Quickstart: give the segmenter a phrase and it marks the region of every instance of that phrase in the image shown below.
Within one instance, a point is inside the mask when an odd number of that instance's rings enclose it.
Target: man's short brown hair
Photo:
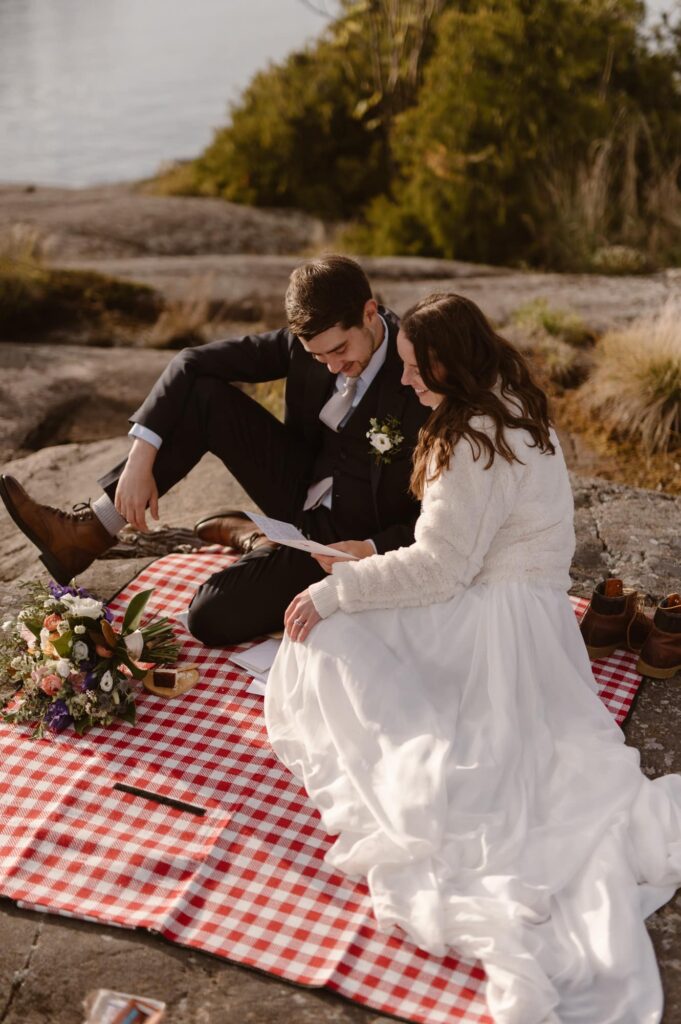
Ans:
[[[338,255],[328,255],[311,261],[296,268],[291,275],[285,298],[285,305],[289,329],[294,334],[306,342],[337,324],[344,329],[362,326],[365,304],[372,296],[370,284],[360,265],[352,259]]]

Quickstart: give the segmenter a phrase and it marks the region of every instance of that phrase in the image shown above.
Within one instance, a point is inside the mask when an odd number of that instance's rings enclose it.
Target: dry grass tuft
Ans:
[[[586,407],[601,418],[610,435],[639,440],[648,455],[673,450],[681,444],[681,300],[672,300],[665,305],[657,316],[641,319],[627,328],[608,332],[598,345],[594,370],[587,384],[582,390]]]
[[[681,257],[681,191],[679,179],[681,159],[665,163],[657,151],[649,125],[644,117],[622,113],[616,118],[609,136],[592,144],[576,171],[555,168],[545,175],[541,185],[547,200],[544,246],[554,267],[614,274],[647,273],[661,266],[676,265]],[[645,175],[642,171],[643,165],[649,169]]]
[[[283,422],[284,418],[285,398],[285,380],[280,380],[240,385],[243,390],[279,420]]]
[[[591,344],[594,340],[593,335],[579,315],[564,309],[550,306],[546,299],[539,298],[530,301],[517,308],[512,317],[512,322],[534,334],[543,332],[569,345],[579,347]]]
[[[50,239],[44,235],[35,225],[17,222],[0,233],[0,261],[31,265],[40,264],[48,254]]]
[[[188,286],[187,293],[181,300],[169,301],[144,339],[145,346],[153,348],[178,348],[202,344],[210,339],[210,331],[212,324],[212,304],[213,279],[212,275],[202,275],[191,279]]]

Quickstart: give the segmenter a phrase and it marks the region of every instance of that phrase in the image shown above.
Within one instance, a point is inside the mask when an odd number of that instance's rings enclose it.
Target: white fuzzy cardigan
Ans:
[[[426,487],[412,545],[359,560],[335,563],[332,575],[308,588],[317,611],[324,619],[337,610],[354,613],[365,609],[425,605],[447,601],[469,585],[502,581],[520,581],[567,590],[570,585],[569,569],[574,551],[573,502],[565,461],[554,431],[550,434],[557,451],[553,456],[533,447],[530,435],[525,430],[505,430],[506,441],[522,461],[510,463],[496,454],[492,467],[486,470],[486,452],[475,461],[470,443],[464,438],[455,448],[449,469]],[[472,425],[491,434],[492,422],[486,417],[474,417]]]

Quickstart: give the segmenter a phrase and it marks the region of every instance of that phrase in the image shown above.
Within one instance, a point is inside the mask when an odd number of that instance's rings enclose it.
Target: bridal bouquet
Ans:
[[[117,718],[134,724],[136,681],[146,675],[149,664],[163,664],[176,661],[180,649],[168,619],[160,618],[141,625],[142,615],[153,590],[141,592],[131,599],[120,628],[114,628],[111,614],[104,604],[82,589],[34,582],[26,585],[29,601],[24,609],[4,623],[0,635],[0,716],[6,721],[18,724],[30,723],[34,726],[33,737],[41,737],[47,732],[60,733],[71,724],[80,736],[96,725],[108,725]]]

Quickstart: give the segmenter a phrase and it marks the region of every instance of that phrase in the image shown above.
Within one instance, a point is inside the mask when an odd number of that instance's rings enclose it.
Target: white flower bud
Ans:
[[[64,679],[68,678],[72,670],[72,665],[68,660],[64,659],[60,659],[57,663],[56,667],[56,671],[59,676]]]
[[[129,655],[134,660],[141,656],[144,645],[144,638],[141,630],[137,630],[124,638],[124,644]]]
[[[75,626],[73,632],[78,635],[82,635],[85,634],[86,630],[85,626],[81,624]]]

